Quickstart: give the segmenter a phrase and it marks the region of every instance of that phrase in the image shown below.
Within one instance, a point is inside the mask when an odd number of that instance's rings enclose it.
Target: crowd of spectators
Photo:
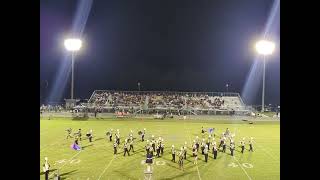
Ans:
[[[136,106],[140,106],[144,104],[145,102],[145,96],[143,95],[131,93],[117,92],[112,94],[110,104],[112,104],[114,106],[127,106],[131,107]]]
[[[224,100],[220,97],[215,97],[213,101],[210,99],[209,98],[208,102],[210,105],[211,106],[215,108],[219,108],[224,105]]]
[[[110,93],[108,92],[95,92],[97,93],[93,93],[95,94],[91,97],[90,102],[95,104],[98,105],[105,105],[107,103],[108,99],[108,98],[110,95]]]
[[[104,91],[100,92],[95,92],[91,98],[89,102],[99,106],[104,105],[112,107],[119,107],[123,106],[130,107],[141,107],[146,104],[150,108],[176,108],[180,109],[186,107],[184,108],[207,109],[219,109],[223,108],[225,104],[225,99],[221,96],[210,96],[204,93],[183,93],[161,92],[148,92],[144,93],[134,92],[119,92]]]
[[[135,94],[130,92],[96,92],[92,97],[90,100],[90,103],[92,103],[96,105],[100,105],[119,106],[128,106],[130,107],[143,105],[145,101],[145,96],[139,94]]]
[[[44,105],[44,104],[40,106],[40,112],[60,112],[64,110],[63,106],[61,105]]]
[[[182,108],[184,105],[184,100],[183,96],[182,96],[178,94],[171,94],[161,93],[158,93],[154,94],[148,94],[149,98],[148,107],[151,108],[160,107],[167,108],[167,107]]]
[[[208,100],[208,96],[203,94],[197,94],[191,95],[193,94],[188,94],[185,96],[186,102],[186,104],[188,108],[197,108],[195,109],[204,108],[208,108],[208,106],[206,102]]]

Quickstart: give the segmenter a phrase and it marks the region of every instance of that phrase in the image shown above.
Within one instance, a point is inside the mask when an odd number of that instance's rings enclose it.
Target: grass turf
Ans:
[[[144,147],[147,142],[141,142],[137,132],[145,128],[147,129],[145,139],[149,139],[153,133],[156,137],[162,136],[164,139],[165,148],[163,157],[155,159],[156,163],[154,164],[153,179],[202,179],[200,180],[213,179],[280,179],[280,127],[279,122],[265,122],[250,124],[246,122],[236,121],[221,121],[181,120],[172,119],[168,120],[152,120],[128,119],[124,120],[114,119],[105,119],[103,120],[91,119],[84,121],[71,120],[70,118],[52,118],[50,120],[40,119],[40,156],[41,160],[40,165],[40,179],[44,179],[44,175],[42,172],[42,165],[44,162],[44,157],[48,157],[51,166],[51,170],[59,169],[62,179],[76,180],[119,179],[144,179],[143,170],[147,167],[140,162],[145,160],[145,151]],[[214,161],[211,149],[209,156],[208,163],[204,163],[204,156],[198,153],[198,165],[193,164],[192,152],[190,146],[196,136],[202,137],[200,132],[202,126],[206,129],[212,127],[217,129],[215,133],[219,136],[228,127],[232,132],[236,132],[235,142],[237,146],[234,157],[230,156],[230,152],[227,147],[226,153],[218,152],[218,157]],[[188,143],[188,147],[187,160],[184,161],[184,171],[180,170],[178,164],[171,162],[171,146],[173,143],[178,151],[185,141]],[[75,133],[78,128],[82,128],[83,139],[80,143],[84,150],[80,151],[71,150],[71,146],[73,139],[66,139],[66,129],[70,127]],[[113,143],[109,142],[105,134],[111,128],[115,129],[120,129],[121,139],[121,144],[118,150],[118,155],[113,156]],[[127,137],[130,129],[134,130],[134,136],[137,138],[134,144],[135,153],[130,152],[130,156],[123,157],[123,142],[126,135]],[[246,143],[249,137],[254,137],[254,153],[248,152],[248,143],[244,154],[240,154],[239,140],[246,136]],[[86,132],[93,128],[93,142],[91,143],[84,137]],[[217,145],[220,138],[216,137]]]

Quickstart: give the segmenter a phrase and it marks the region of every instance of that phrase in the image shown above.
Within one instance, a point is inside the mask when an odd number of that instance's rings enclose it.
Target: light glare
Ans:
[[[275,44],[273,42],[265,40],[262,40],[256,43],[256,49],[258,53],[264,55],[268,55],[272,54],[275,48]]]
[[[82,41],[79,39],[66,39],[64,42],[65,48],[69,51],[76,51],[80,50],[80,49],[82,45]]]

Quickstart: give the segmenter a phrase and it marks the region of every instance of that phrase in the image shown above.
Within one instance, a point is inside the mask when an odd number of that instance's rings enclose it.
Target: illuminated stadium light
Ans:
[[[261,40],[257,42],[256,45],[256,50],[259,54],[264,55],[268,55],[272,54],[275,48],[275,44],[273,42],[265,40]]]
[[[73,100],[74,94],[74,55],[76,51],[79,51],[82,45],[82,41],[79,39],[74,38],[72,39],[66,39],[64,42],[65,47],[67,50],[72,52],[72,65],[71,69],[72,67],[71,74],[72,72],[71,87],[71,100]]]
[[[265,89],[265,75],[266,57],[267,55],[271,55],[273,52],[275,48],[275,44],[273,42],[266,40],[261,40],[256,43],[256,50],[259,54],[263,55],[263,80],[262,97],[262,107],[261,112],[264,112],[265,107],[264,109]]]
[[[66,39],[64,42],[65,48],[69,51],[76,51],[80,50],[80,49],[82,45],[82,41],[79,39]]]

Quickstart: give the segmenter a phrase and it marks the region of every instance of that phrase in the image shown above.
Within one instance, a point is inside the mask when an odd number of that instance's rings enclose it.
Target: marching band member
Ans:
[[[179,166],[181,170],[184,170],[183,163],[183,147],[181,147],[179,155]]]
[[[49,174],[50,164],[48,163],[48,159],[49,158],[45,157],[45,163],[43,165],[43,171],[45,174],[45,180],[49,180]]]
[[[198,152],[196,148],[195,149],[194,153],[193,151],[194,157],[194,164],[197,164],[198,154]]]
[[[134,153],[133,143],[133,140],[134,139],[130,140],[130,144],[129,153],[131,150],[131,148]]]
[[[205,158],[205,162],[209,161],[208,160],[208,145],[205,145],[204,154]]]
[[[201,146],[201,150],[203,155],[204,155],[205,143],[205,139],[202,139]]]
[[[172,145],[171,152],[172,156],[172,160],[171,161],[175,162],[175,154],[176,152],[174,148],[174,145]]]
[[[114,154],[117,154],[117,149],[118,145],[116,140],[115,140],[113,145],[114,149]]]
[[[130,156],[128,149],[127,139],[125,139],[124,148],[124,157],[127,152],[128,156]]]
[[[232,144],[231,142],[230,147],[231,156],[233,156],[234,152],[234,148],[235,149],[233,142]]]
[[[72,133],[72,129],[71,128],[67,128],[69,129],[66,129],[67,133],[68,133],[66,137],[67,140],[69,137],[72,138],[71,133]]]
[[[253,137],[251,137],[249,141],[249,147],[250,147],[249,151],[253,152],[253,146],[252,145],[253,141]]]

